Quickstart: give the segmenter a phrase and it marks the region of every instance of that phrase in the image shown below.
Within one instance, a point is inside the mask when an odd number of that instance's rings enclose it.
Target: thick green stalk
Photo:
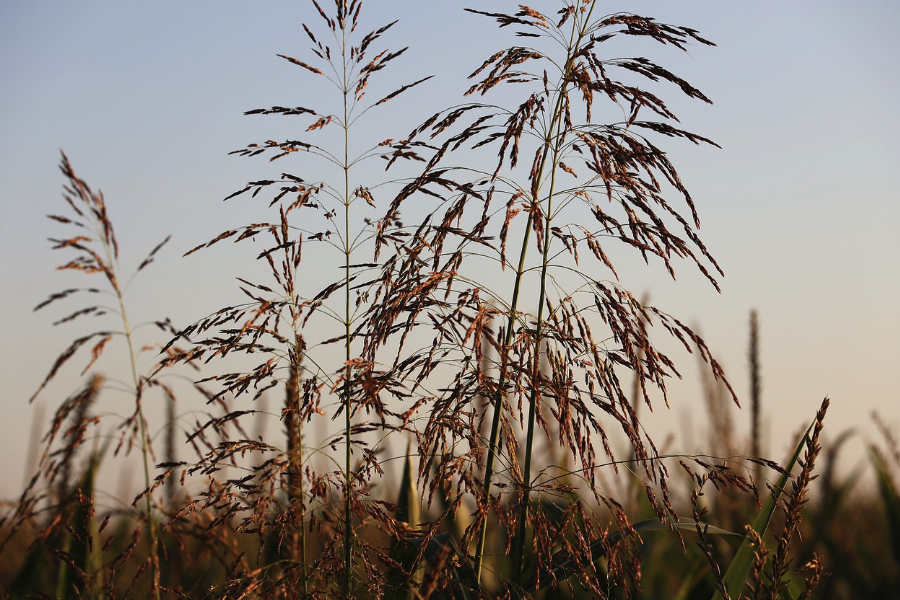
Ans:
[[[289,478],[289,504],[292,511],[297,510],[297,515],[294,524],[296,529],[291,538],[291,546],[290,559],[300,563],[300,580],[305,598],[309,593],[308,570],[305,529],[305,502],[303,488],[303,419],[300,403],[302,346],[299,334],[295,330],[295,342],[290,355],[290,379],[287,386],[287,401],[286,406],[289,415],[287,424],[288,436],[289,459],[291,463],[291,474]]]
[[[298,456],[299,461],[298,468],[298,477],[300,488],[300,496],[299,533],[301,574],[304,598],[309,597],[309,585],[308,562],[305,530],[306,532],[305,517],[305,500],[303,497],[303,429],[303,417],[298,401],[298,412],[297,416],[298,424],[298,439],[299,437]],[[298,366],[296,378],[297,376],[298,395],[299,393],[299,382],[300,370]]]

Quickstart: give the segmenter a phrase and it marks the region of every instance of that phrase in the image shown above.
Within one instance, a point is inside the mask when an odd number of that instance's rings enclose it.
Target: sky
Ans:
[[[751,309],[759,311],[767,447],[774,458],[783,457],[795,432],[810,420],[825,395],[833,400],[825,431],[833,438],[846,428],[856,428],[855,453],[877,439],[869,414],[877,410],[894,429],[900,424],[900,315],[900,237],[894,233],[900,218],[900,113],[895,109],[900,92],[899,4],[887,0],[685,1],[602,2],[605,12],[632,11],[697,29],[717,47],[692,46],[687,54],[654,51],[653,56],[713,99],[712,107],[667,95],[685,127],[717,142],[721,149],[674,142],[666,147],[699,208],[702,238],[726,273],[718,294],[687,264],[673,283],[659,268],[634,262],[623,279],[637,295],[648,291],[654,304],[700,329],[740,397],[747,399],[747,325]],[[0,451],[16,459],[0,461],[0,498],[16,496],[25,477],[26,451],[36,409],[47,418],[77,383],[78,368],[72,367],[32,405],[28,402],[57,356],[81,329],[51,326],[65,311],[31,311],[49,294],[79,282],[53,270],[59,260],[47,239],[65,233],[44,216],[64,211],[58,162],[62,148],[81,177],[103,190],[123,249],[123,263],[133,266],[169,233],[174,240],[128,289],[131,312],[149,320],[169,315],[177,325],[193,322],[236,297],[236,277],[255,267],[246,254],[227,249],[182,259],[183,252],[258,214],[247,204],[220,201],[268,168],[264,163],[227,155],[250,142],[287,136],[283,119],[242,116],[245,110],[275,105],[300,106],[321,93],[300,70],[275,55],[310,56],[300,22],[319,23],[310,3],[299,1],[83,2],[7,0],[0,5],[0,265],[3,341]],[[460,102],[466,75],[496,50],[516,41],[487,19],[463,12],[464,3],[368,0],[362,18],[373,27],[400,19],[385,43],[412,49],[394,64],[393,82],[436,75],[375,126],[388,129],[396,118],[403,134],[437,109]],[[675,433],[675,450],[703,452],[704,410],[693,356],[675,356],[686,381],[673,387],[672,410],[659,409],[647,420],[650,430]],[[475,8],[512,11],[516,4],[496,1]],[[103,368],[113,374],[120,366],[113,355]],[[743,428],[750,417],[745,409],[733,417]],[[554,13],[552,1],[534,4]]]

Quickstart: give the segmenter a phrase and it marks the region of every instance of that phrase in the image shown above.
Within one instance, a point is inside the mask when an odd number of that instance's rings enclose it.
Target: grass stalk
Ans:
[[[304,418],[301,408],[300,396],[301,382],[302,341],[298,333],[295,333],[295,342],[290,355],[290,372],[285,400],[286,406],[286,426],[288,438],[288,451],[291,468],[288,480],[288,492],[289,508],[294,515],[294,530],[291,536],[290,560],[299,563],[299,577],[305,598],[309,592],[308,569],[305,528],[306,517],[303,484],[304,459],[302,441],[302,426]]]
[[[553,164],[545,218],[544,230],[546,234],[543,241],[539,299],[534,338],[534,353],[532,371],[532,386],[528,409],[525,456],[522,479],[523,489],[519,507],[518,524],[518,534],[514,543],[514,582],[520,585],[524,567],[524,550],[531,486],[531,467],[532,463],[536,404],[541,401],[541,365],[544,312],[546,296],[547,271],[549,262],[550,240],[550,228],[552,220],[553,198],[555,188],[556,164],[563,135],[558,135],[555,142]]]
[[[77,257],[62,265],[57,269],[78,271],[88,274],[102,274],[109,286],[109,291],[115,296],[122,328],[119,333],[124,337],[134,393],[135,411],[126,421],[126,425],[133,426],[136,421],[144,480],[143,504],[150,545],[149,554],[152,597],[160,599],[160,575],[158,551],[158,532],[153,513],[153,492],[151,474],[151,444],[142,399],[145,384],[139,374],[132,326],[129,319],[119,272],[118,245],[102,192],[92,190],[88,184],[77,176],[66,155],[63,152],[60,169],[70,185],[64,187],[64,197],[76,217],[49,215],[55,221],[80,227],[82,232],[92,230],[96,238],[84,234],[61,240],[53,239],[55,249],[71,249],[80,253]],[[107,343],[116,333],[109,331],[97,331],[87,336],[78,338],[60,356],[32,399],[37,396],[57,373],[60,367],[73,356],[78,349],[89,340],[99,338],[91,350],[92,359],[83,372],[87,372],[101,356]],[[57,323],[69,322],[81,316],[92,314],[103,314],[107,311],[98,306],[91,306],[75,312]],[[72,289],[51,296],[38,306],[37,310],[80,290]],[[167,242],[168,238],[152,251],[136,270],[138,272],[152,262],[155,254]],[[99,292],[94,288],[87,288],[92,292]]]
[[[761,401],[761,386],[759,352],[759,334],[758,315],[756,310],[752,310],[750,318],[749,362],[750,378],[751,422],[751,456],[757,459],[761,457],[760,423]],[[754,467],[754,474],[758,488],[761,475],[761,466],[757,463]]]
[[[473,567],[477,581],[480,585],[483,564],[484,548],[487,535],[488,515],[490,504],[490,494],[493,478],[498,448],[499,434],[503,409],[503,388],[506,383],[506,373],[509,356],[509,350],[513,337],[512,333],[515,322],[527,250],[528,240],[530,236],[532,216],[528,215],[523,243],[517,268],[511,303],[507,320],[505,340],[503,345],[497,391],[493,400],[493,414],[483,486],[485,497],[485,513],[483,517],[477,541]]]
[[[709,99],[668,70],[644,58],[607,58],[609,38],[635,35],[685,49],[697,32],[625,12],[594,18],[596,0],[562,0],[562,10],[546,14],[522,5],[511,15],[470,10],[516,27],[535,47],[515,45],[492,56],[470,76],[483,78],[466,93],[485,93],[501,83],[529,85],[527,100],[513,109],[474,102],[441,111],[398,142],[390,137],[361,155],[351,151],[350,127],[362,115],[428,78],[399,88],[364,107],[361,102],[370,75],[404,52],[376,49],[374,43],[393,23],[356,39],[360,0],[338,0],[328,14],[311,0],[328,27],[328,46],[303,25],[320,62],[281,57],[333,86],[324,110],[288,105],[246,112],[313,118],[303,138],[249,145],[233,154],[299,158],[304,173],[254,181],[227,198],[268,190],[281,217],[227,231],[187,254],[222,241],[268,240],[256,259],[267,262],[277,285],[240,280],[252,302],[226,307],[186,328],[162,350],[171,354],[161,364],[200,364],[233,353],[264,355],[254,369],[203,377],[221,387],[207,396],[223,409],[189,435],[199,462],[180,463],[167,451],[167,473],[151,478],[153,449],[141,400],[159,381],[139,374],[131,326],[117,278],[117,248],[99,195],[81,194],[98,202],[93,218],[104,248],[62,267],[106,274],[117,297],[135,390],[135,411],[126,422],[131,439],[140,434],[146,489],[130,516],[132,532],[146,520],[150,532],[134,538],[123,558],[109,563],[110,582],[129,558],[141,570],[133,596],[190,595],[205,589],[209,597],[486,597],[495,580],[502,595],[548,595],[544,589],[574,577],[588,594],[619,596],[613,585],[641,587],[637,532],[696,526],[673,521],[665,463],[639,422],[637,408],[651,383],[665,396],[665,378],[676,373],[672,362],[649,342],[648,329],[656,321],[687,347],[692,342],[717,377],[722,371],[694,332],[626,291],[604,250],[617,240],[674,270],[669,260],[692,260],[713,283],[704,261],[719,269],[689,224],[663,197],[667,183],[681,192],[693,214],[694,206],[665,153],[650,141],[656,134],[700,143],[708,140],[658,121],[677,120],[655,94],[630,84],[632,78],[675,84],[691,98]],[[631,460],[643,466],[648,480],[637,483],[659,518],[635,524],[594,471],[616,468],[608,431],[619,425],[631,444]],[[356,163],[374,157],[427,162],[424,172],[402,188],[382,220],[369,221],[360,200],[378,210],[368,187],[358,187]],[[277,385],[285,385],[286,451],[246,433],[240,422],[261,411],[228,406],[245,393],[256,399]],[[383,440],[398,432],[415,432],[419,447],[421,496],[409,448],[397,507],[383,500]],[[151,493],[181,465],[183,474],[209,477],[206,492],[188,498],[183,509]],[[496,170],[441,162],[458,148],[480,148],[500,145]],[[420,193],[440,202],[415,229],[400,221],[400,205]],[[172,581],[159,559],[169,551],[197,561],[197,582]],[[300,271],[302,245],[324,246],[333,269],[320,287],[317,266]],[[246,536],[257,534],[281,560],[259,569],[244,554]],[[749,491],[750,483],[698,458],[710,481]],[[476,270],[496,253],[504,271],[501,295]],[[624,119],[612,123],[590,117],[594,99],[611,100]],[[793,528],[786,537],[777,570],[790,566],[789,544],[802,509],[802,487],[795,494]],[[496,558],[484,556],[496,539],[488,524],[509,536],[509,552]],[[610,270],[615,282],[579,263],[578,245]],[[566,456],[540,456],[540,432],[558,440]],[[304,439],[323,418],[329,439],[318,449]],[[583,201],[595,219],[569,219],[569,205]],[[622,387],[619,370],[635,376],[632,408]],[[751,549],[741,550],[728,585],[735,585]],[[775,509],[775,499],[763,511],[754,532],[763,533]],[[425,512],[436,493],[446,509],[437,520]],[[481,520],[477,528],[460,525],[473,503]],[[491,230],[504,217],[497,198],[509,196],[500,236]],[[54,367],[51,378],[63,361],[91,338],[80,338]],[[113,333],[97,332],[96,357]],[[81,236],[57,244],[86,251]],[[666,229],[670,220],[685,229],[685,240]],[[619,531],[602,533],[602,520],[610,517]],[[461,531],[462,550],[442,527]],[[376,253],[371,263],[358,260],[372,243]],[[379,263],[381,245],[393,247],[393,255]],[[527,147],[528,166],[519,164],[520,144]],[[307,167],[308,160],[327,162],[325,171]],[[164,530],[154,517],[175,515]],[[182,338],[193,346],[188,351],[171,346]],[[681,587],[686,595],[696,582],[692,574]],[[328,126],[324,145],[311,143]],[[169,417],[168,443],[172,446],[174,418]],[[330,464],[317,474],[317,455]],[[627,70],[625,83],[609,75]],[[665,566],[679,572],[677,556]],[[371,187],[402,185],[399,179]],[[547,68],[522,67],[529,60]],[[371,46],[376,58],[361,58]]]
[[[344,147],[342,168],[343,172],[344,236],[343,244],[344,262],[344,341],[346,374],[343,387],[343,399],[345,419],[345,482],[346,490],[344,516],[344,597],[352,598],[353,551],[352,500],[353,487],[351,434],[352,430],[352,410],[350,362],[352,358],[351,349],[351,324],[353,316],[351,312],[351,258],[352,248],[350,225],[350,206],[351,202],[350,181],[349,131],[350,125],[350,86],[347,51],[348,45],[346,20],[342,20],[342,57],[343,141]]]
[[[152,584],[152,593],[155,600],[160,600],[160,574],[158,552],[158,533],[153,514],[153,497],[151,485],[150,440],[147,429],[147,424],[142,405],[142,393],[143,387],[138,370],[133,334],[126,307],[123,291],[119,282],[117,253],[110,223],[103,204],[102,193],[95,198],[101,210],[93,210],[94,227],[98,234],[106,259],[106,263],[103,269],[117,300],[122,327],[122,334],[125,339],[128,352],[127,356],[135,395],[135,417],[138,422],[138,430],[140,437],[140,448],[145,489],[144,500],[145,517],[147,522],[150,545],[150,568]],[[91,192],[82,181],[77,179],[68,162],[64,157],[63,171],[77,187],[84,186],[84,191]]]
[[[375,513],[355,494],[368,483],[368,467],[378,466],[373,453],[354,457],[355,410],[372,399],[378,412],[382,410],[378,397],[357,399],[358,381],[367,374],[354,347],[354,331],[364,312],[365,293],[352,286],[360,266],[351,260],[370,239],[366,235],[373,223],[358,226],[351,214],[352,204],[361,199],[374,208],[375,202],[367,187],[351,185],[351,169],[361,161],[384,155],[390,139],[357,156],[351,153],[350,127],[371,108],[383,104],[430,78],[425,78],[402,87],[363,108],[360,104],[372,75],[406,51],[381,50],[373,59],[365,58],[367,49],[397,22],[391,23],[355,39],[361,1],[336,2],[331,16],[314,0],[311,1],[334,42],[326,46],[306,24],[302,25],[324,70],[293,57],[278,55],[295,65],[326,80],[340,95],[340,103],[320,111],[311,108],[278,106],[251,110],[245,114],[311,115],[314,120],[305,132],[341,128],[340,141],[336,130],[325,146],[293,139],[249,145],[232,153],[252,157],[271,150],[270,162],[301,151],[327,163],[335,179],[312,184],[305,180],[321,177],[321,171],[304,177],[284,172],[279,180],[256,180],[227,198],[233,198],[254,189],[253,196],[266,187],[276,195],[269,206],[279,205],[280,223],[256,223],[226,232],[188,254],[240,233],[237,241],[249,240],[263,231],[271,235],[275,245],[257,256],[267,261],[283,293],[275,292],[271,287],[242,280],[254,304],[221,309],[215,316],[192,325],[182,333],[196,334],[246,319],[240,330],[228,328],[224,334],[194,344],[212,347],[215,355],[224,355],[237,349],[250,353],[259,348],[262,337],[268,340],[267,352],[276,354],[275,347],[291,347],[292,365],[305,373],[301,393],[298,373],[288,379],[300,395],[288,410],[290,436],[300,437],[301,422],[325,411],[319,408],[320,390],[326,387],[335,404],[333,417],[339,424],[332,446],[337,473],[327,478],[328,492],[321,489],[322,480],[310,468],[310,457],[316,450],[305,452],[299,439],[293,446],[289,462],[304,480],[290,483],[295,497],[312,501],[332,495],[336,500],[333,513],[337,538],[343,537],[324,562],[309,563],[302,539],[297,540],[304,579],[315,594],[315,583],[325,581],[333,594],[351,599],[365,588],[365,560],[355,570],[354,559],[359,546],[354,528],[367,515]],[[303,286],[313,286],[312,294],[300,293],[296,286],[302,246],[310,241],[337,251],[339,275],[317,290],[314,276],[304,278]],[[309,351],[302,336],[314,315],[337,323],[341,333],[322,342],[313,332],[311,348],[333,344],[342,349],[335,369]],[[252,371],[217,378],[227,382],[219,396],[229,392],[240,395],[251,387],[278,385],[273,381],[274,365],[285,358],[279,353]],[[286,311],[290,311],[294,342],[277,330]],[[300,500],[298,508],[306,526],[313,527],[315,516]],[[179,354],[177,360],[192,360],[206,350]],[[324,222],[315,223],[308,213],[316,211]],[[284,256],[280,266],[272,259],[275,252]],[[376,518],[391,521],[389,514],[378,512]],[[213,454],[207,460],[214,463],[220,458]],[[259,293],[278,296],[264,299]]]
[[[563,107],[574,57],[572,52],[580,45],[594,7],[593,2],[582,27],[578,27],[579,19],[573,19],[572,30],[560,86],[544,140],[544,149],[533,187],[536,194],[533,202],[540,203],[540,183],[546,170],[548,157],[552,146],[551,179],[545,215],[540,287],[534,345],[534,383],[538,382],[540,366],[543,311],[546,298],[546,284],[550,245],[550,232],[557,165],[565,134],[560,127]],[[526,222],[509,313],[503,350],[497,394],[494,399],[494,412],[488,450],[488,462],[485,473],[484,486],[486,502],[489,504],[501,423],[503,388],[506,382],[506,373],[522,281],[525,271],[525,262],[535,213],[529,212]],[[523,473],[523,484],[524,488],[519,510],[519,528],[513,550],[514,562],[514,581],[520,584],[524,565],[524,551],[527,510],[530,494],[530,475],[533,449],[535,406],[540,399],[539,391],[533,386],[530,398],[526,439],[526,452]],[[481,525],[474,562],[476,578],[480,583],[487,528],[487,516]]]
[[[131,327],[129,321],[122,292],[117,282],[113,284],[119,304],[124,336],[127,342],[129,362],[135,388],[136,407],[137,417],[139,423],[140,443],[144,480],[146,492],[144,502],[150,542],[150,549],[152,592],[155,600],[160,600],[160,576],[158,552],[158,533],[153,515],[153,508],[150,466],[150,456],[149,439],[147,431],[147,424],[144,414],[141,399],[141,392],[142,388],[138,374]],[[111,258],[110,248],[106,245],[107,257]],[[111,265],[116,264],[111,261]]]

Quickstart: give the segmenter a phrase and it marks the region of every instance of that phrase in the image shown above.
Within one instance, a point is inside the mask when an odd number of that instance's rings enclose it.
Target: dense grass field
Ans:
[[[262,204],[269,217],[222,232],[186,253],[213,252],[229,241],[257,258],[258,271],[237,276],[244,299],[184,325],[156,319],[150,334],[128,310],[127,281],[150,274],[163,240],[132,273],[122,273],[119,256],[132,248],[114,233],[115,202],[80,177],[65,154],[61,162],[65,201],[51,217],[61,269],[81,274],[89,283],[60,291],[38,305],[61,325],[99,323],[60,352],[34,397],[74,368],[83,380],[55,410],[31,453],[40,460],[24,494],[7,502],[0,518],[0,598],[808,598],[900,597],[900,443],[876,415],[867,461],[877,487],[870,489],[836,467],[849,433],[826,426],[827,400],[798,427],[790,456],[762,456],[760,418],[782,414],[762,402],[758,318],[752,313],[747,336],[751,389],[735,390],[697,330],[627,289],[619,280],[620,255],[635,254],[668,270],[697,269],[716,290],[723,271],[699,237],[698,209],[662,146],[672,139],[713,146],[714,142],[683,128],[662,97],[669,93],[709,103],[703,92],[655,61],[606,53],[623,39],[677,52],[711,43],[695,30],[628,13],[606,14],[595,0],[563,0],[501,13],[469,10],[495,21],[511,44],[474,67],[464,104],[436,105],[431,119],[402,129],[377,116],[382,107],[416,101],[421,79],[385,74],[407,48],[390,49],[391,21],[371,23],[360,1],[335,0],[334,6],[311,3],[314,20],[303,26],[308,56],[280,56],[333,99],[321,106],[275,105],[246,112],[289,118],[286,138],[250,143],[231,154],[268,158],[259,177],[227,198]],[[642,423],[642,411],[679,402],[666,383],[689,372],[679,361],[692,354],[700,362],[709,436],[690,443],[704,454],[678,454],[679,439],[659,447]],[[137,465],[142,490],[134,499],[116,498],[99,483],[116,464]],[[277,402],[278,431],[257,430],[261,399]],[[111,391],[129,398],[125,417],[97,408]],[[203,415],[179,413],[185,393],[203,399]],[[167,406],[165,420],[152,422],[150,404]],[[110,356],[125,359],[126,372],[111,372]],[[359,138],[380,140],[361,152]],[[674,341],[682,358],[661,349]]]

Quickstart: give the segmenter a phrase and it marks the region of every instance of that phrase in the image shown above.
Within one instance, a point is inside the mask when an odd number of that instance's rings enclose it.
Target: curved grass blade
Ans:
[[[396,561],[399,567],[392,567],[388,570],[387,577],[388,588],[385,594],[385,600],[412,600],[415,596],[413,583],[421,580],[424,569],[422,565],[415,564],[418,553],[418,545],[405,540],[400,540],[394,544],[391,553],[391,558]],[[416,483],[416,473],[412,463],[411,448],[408,443],[397,505],[399,509],[396,516],[398,522],[406,523],[411,528],[416,528],[421,522],[421,511]]]
[[[90,594],[92,585],[91,577],[96,569],[92,556],[94,551],[93,526],[93,507],[94,485],[98,462],[96,456],[91,456],[87,469],[73,499],[75,508],[69,520],[68,535],[65,539],[63,553],[66,557],[59,562],[56,592],[57,598],[70,597],[73,593],[79,597]]]
[[[898,494],[896,483],[882,454],[876,446],[870,446],[869,450],[870,458],[876,473],[879,489],[887,518],[887,528],[889,533],[891,545],[896,560],[900,561],[900,494]]]
[[[591,558],[594,563],[601,558],[621,540],[628,536],[642,532],[657,531],[671,531],[675,529],[696,532],[697,523],[693,521],[682,521],[664,522],[657,519],[651,519],[634,524],[628,531],[618,530],[591,544]],[[578,563],[573,559],[566,560],[567,553],[563,551],[555,554],[553,562],[562,561],[553,568],[551,573],[541,576],[546,581],[562,581],[578,573],[579,569]],[[717,535],[742,537],[740,534],[710,525],[703,524],[707,533]],[[528,593],[533,593],[537,591],[537,579],[534,574],[530,574],[523,586],[523,590]]]
[[[441,558],[453,557],[450,569],[450,588],[445,594],[431,597],[432,599],[441,598],[452,598],[452,600],[465,600],[484,596],[471,565],[463,560],[454,536],[449,532],[444,532],[427,539],[423,538],[400,541],[392,552],[392,556],[408,572],[423,573],[423,581],[428,578],[430,569],[441,568],[444,563]],[[421,594],[416,593],[413,586],[404,589],[400,586],[396,586],[384,597],[393,600],[403,600],[407,598],[420,598]],[[409,587],[410,580],[406,579],[405,584]],[[424,542],[425,548],[421,548]]]
[[[769,525],[778,502],[786,487],[791,473],[808,441],[811,432],[815,424],[815,419],[798,444],[784,472],[772,489],[772,493],[753,523],[752,527],[760,536],[764,535]],[[723,583],[729,598],[738,598],[754,562],[754,549],[749,536],[745,538],[724,576]],[[725,600],[721,590],[717,590],[711,600]]]

